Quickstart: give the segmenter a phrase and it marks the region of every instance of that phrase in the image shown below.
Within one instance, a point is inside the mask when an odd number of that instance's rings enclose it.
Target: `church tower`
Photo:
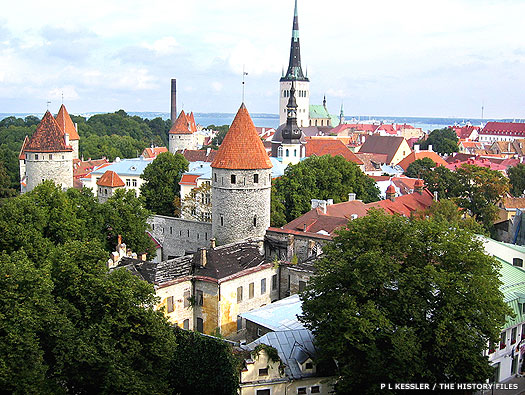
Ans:
[[[263,237],[270,223],[271,174],[272,164],[247,110],[243,102],[211,165],[212,169],[212,234],[216,241],[217,245],[221,245],[240,241],[247,238]]]
[[[193,150],[197,149],[196,138],[195,132],[197,131],[196,124],[193,113],[187,114],[182,110],[169,131],[169,152],[174,154],[179,150]]]
[[[301,129],[297,126],[297,111],[298,107],[295,96],[295,81],[292,81],[292,85],[290,91],[290,97],[287,106],[287,117],[286,124],[282,132],[282,141],[281,145],[282,149],[282,163],[285,167],[289,164],[297,164],[305,155],[305,148],[300,140],[302,135]]]
[[[61,185],[64,189],[73,187],[73,149],[69,141],[69,135],[63,132],[54,117],[47,111],[37,128],[29,140],[24,149],[26,164],[27,186],[25,191],[29,192],[45,180],[53,180],[57,185]]]
[[[297,123],[299,127],[305,127],[309,126],[309,99],[310,95],[309,86],[309,81],[308,77],[304,75],[301,66],[298,17],[297,6],[297,0],[295,0],[292,34],[289,63],[287,71],[280,79],[279,119],[279,125],[285,124],[287,117],[287,104],[290,97],[290,92],[293,80],[295,84],[297,106]]]
[[[56,120],[60,128],[64,134],[68,134],[70,144],[73,149],[73,158],[78,160],[79,156],[78,154],[79,148],[79,137],[77,129],[63,103],[62,104],[56,117]]]

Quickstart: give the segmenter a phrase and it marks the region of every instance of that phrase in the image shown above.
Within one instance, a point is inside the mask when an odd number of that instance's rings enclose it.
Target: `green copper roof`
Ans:
[[[310,105],[309,108],[310,119],[324,119],[331,118],[330,115],[327,110],[323,105]]]
[[[506,317],[506,328],[517,324],[525,320],[525,315],[523,315],[523,310],[519,308],[519,304],[525,303],[525,270],[524,270],[496,257],[496,259],[500,262],[502,266],[500,270],[500,279],[503,283],[500,289],[504,296],[504,300],[512,309],[516,315],[516,318]]]

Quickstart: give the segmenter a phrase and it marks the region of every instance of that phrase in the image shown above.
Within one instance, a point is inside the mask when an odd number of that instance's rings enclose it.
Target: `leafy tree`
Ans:
[[[289,165],[286,169],[284,175],[275,181],[272,190],[272,209],[277,210],[272,212],[272,219],[276,221],[272,226],[278,226],[284,216],[288,222],[311,210],[311,199],[333,199],[335,204],[348,200],[348,193],[356,193],[358,199],[368,202],[379,200],[379,192],[373,179],[364,174],[354,163],[346,161],[342,156],[335,156],[326,155],[319,157],[313,156],[295,165]]]
[[[11,180],[6,170],[2,161],[0,161],[0,200],[6,198],[14,196],[18,193],[17,192],[14,188],[11,187]]]
[[[217,132],[216,136],[212,139],[211,145],[216,147],[220,146],[229,129],[229,125],[227,125],[217,126],[212,124],[207,127],[207,129],[216,130]]]
[[[211,215],[212,211],[211,202],[211,185],[208,183],[203,183],[201,186],[193,188],[190,193],[183,198],[181,206],[182,208],[182,215],[184,218],[193,219],[198,221],[211,222]]]
[[[174,202],[175,197],[179,194],[180,190],[179,182],[183,173],[188,170],[188,161],[180,154],[173,154],[169,152],[165,152],[158,155],[156,159],[149,165],[145,169],[141,177],[146,181],[141,187],[141,194],[145,200],[146,207],[155,213],[161,215],[173,216],[176,209]]]
[[[434,130],[430,133],[426,140],[421,140],[416,144],[419,144],[422,149],[428,149],[428,145],[432,145],[433,151],[437,152],[442,155],[446,154],[450,154],[459,151],[458,138],[456,134],[453,129],[449,128],[443,128]]]
[[[442,221],[410,219],[395,215],[389,216],[378,210],[371,210],[367,216],[348,222],[348,230],[342,230],[325,251],[325,256],[317,265],[317,273],[301,297],[303,301],[303,320],[314,333],[323,360],[334,358],[338,362],[340,378],[336,388],[339,393],[375,394],[379,392],[379,383],[398,382],[482,382],[491,377],[493,371],[483,353],[489,341],[497,341],[506,314],[512,314],[499,291],[498,264],[495,259],[484,254],[482,243],[470,232]]]
[[[232,395],[237,394],[239,379],[239,362],[234,356],[231,345],[219,339],[204,336],[198,333],[186,331],[176,327],[175,332],[178,347],[172,364],[173,369],[170,375],[170,383],[175,393],[191,395],[203,394]],[[203,363],[203,355],[207,356],[206,363]]]
[[[459,189],[460,191],[456,200],[459,206],[469,210],[478,222],[482,223],[486,229],[490,229],[497,215],[497,203],[503,196],[507,194],[509,188],[507,179],[500,172],[477,166],[466,164],[456,170]]]
[[[510,193],[515,197],[521,197],[525,195],[525,164],[517,164],[517,166],[509,168],[507,172],[510,182]]]
[[[425,171],[428,171],[436,167],[436,163],[431,159],[427,157],[416,160],[410,164],[404,174],[408,177],[416,178],[420,178]]]
[[[419,218],[432,217],[435,221],[456,226],[468,230],[476,234],[486,234],[485,228],[473,218],[465,215],[465,210],[458,207],[453,200],[447,199],[442,199],[442,200],[434,202],[431,207],[419,214]]]

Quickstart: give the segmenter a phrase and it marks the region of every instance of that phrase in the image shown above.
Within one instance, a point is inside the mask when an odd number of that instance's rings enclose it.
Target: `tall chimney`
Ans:
[[[172,126],[175,122],[177,117],[176,94],[176,79],[171,79],[171,110],[170,114]]]
[[[206,248],[200,248],[200,263],[202,267],[205,267],[207,263],[207,252]]]

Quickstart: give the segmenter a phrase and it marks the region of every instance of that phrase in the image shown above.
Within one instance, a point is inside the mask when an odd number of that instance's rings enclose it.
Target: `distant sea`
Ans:
[[[401,117],[372,115],[368,116],[350,116],[345,116],[346,122],[350,123],[352,119],[362,122],[378,121],[385,123],[409,124],[427,131],[469,122],[474,126],[478,126],[483,125],[490,121],[511,122],[525,122],[525,120],[511,119],[485,119],[459,118],[419,117]],[[234,118],[235,113],[194,113],[195,118],[197,123],[203,126],[214,125],[230,125]],[[279,116],[276,114],[256,113],[252,113],[251,116],[255,126],[277,128],[279,125]],[[129,115],[150,119],[160,117],[167,120],[171,114],[160,112],[128,112]],[[9,116],[13,116],[23,118],[29,115],[34,115],[40,118],[44,115],[40,113],[0,113],[0,120]],[[82,116],[89,117],[98,113],[83,113]]]

